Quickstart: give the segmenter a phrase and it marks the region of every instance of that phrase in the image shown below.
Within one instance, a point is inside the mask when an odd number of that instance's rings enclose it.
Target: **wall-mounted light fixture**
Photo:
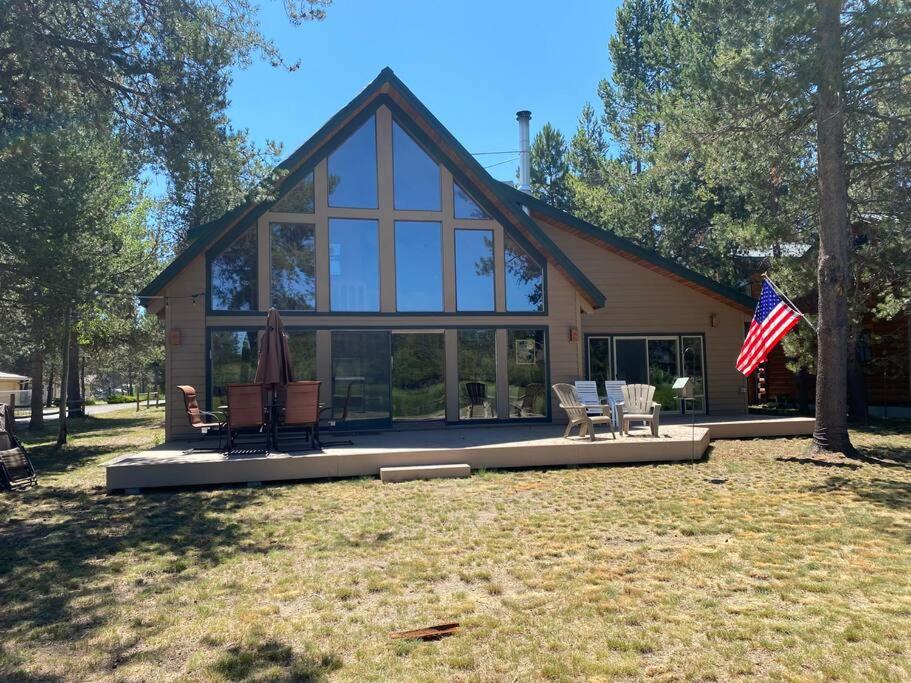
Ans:
[[[710,325],[713,329],[714,328],[718,326],[718,318],[717,314],[713,312],[714,313],[710,313]]]
[[[578,328],[574,327],[570,327],[569,332],[569,342],[577,342],[579,339],[579,335]]]

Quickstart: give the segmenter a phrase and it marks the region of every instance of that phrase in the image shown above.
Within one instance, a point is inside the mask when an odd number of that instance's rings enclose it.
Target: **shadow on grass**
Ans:
[[[911,506],[911,482],[880,478],[865,479],[844,477],[836,475],[828,478],[824,483],[810,488],[809,491],[818,492],[847,491],[854,495],[858,499],[895,509],[906,510]]]
[[[291,647],[272,640],[268,640],[254,647],[230,647],[211,667],[211,671],[231,681],[241,681],[253,678],[257,680],[307,682],[324,681],[328,674],[341,668],[342,662],[332,654],[320,654],[316,655],[295,653]]]
[[[862,466],[856,463],[840,462],[830,460],[820,459],[809,457],[798,457],[792,456],[790,457],[776,457],[775,460],[779,462],[785,462],[803,464],[827,468],[842,468],[854,470],[862,468]]]
[[[911,449],[888,446],[860,446],[856,448],[856,453],[853,458],[864,462],[870,464],[887,467],[911,468]]]

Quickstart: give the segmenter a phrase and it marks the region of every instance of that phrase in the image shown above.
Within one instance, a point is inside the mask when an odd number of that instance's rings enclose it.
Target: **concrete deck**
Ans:
[[[702,457],[712,438],[731,438],[803,435],[812,432],[812,420],[797,418],[742,417],[726,419],[697,419],[696,429],[675,415],[666,421],[663,415],[660,436],[654,439],[646,429],[634,429],[630,436],[611,439],[610,432],[600,428],[595,442],[577,437],[563,439],[563,426],[550,424],[480,426],[376,432],[352,435],[354,446],[327,446],[322,452],[272,453],[239,450],[231,454],[189,451],[199,442],[171,442],[149,451],[122,456],[105,463],[107,490],[119,490],[196,485],[205,485],[379,475],[380,468],[456,464],[467,464],[473,469],[621,463],[683,461]]]

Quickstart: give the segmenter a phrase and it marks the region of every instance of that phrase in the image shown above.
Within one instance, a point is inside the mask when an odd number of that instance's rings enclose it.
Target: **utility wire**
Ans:
[[[506,150],[504,151],[500,151],[478,152],[472,153],[471,152],[472,156],[493,155],[512,154],[516,154],[521,153],[521,150]]]
[[[505,161],[498,162],[484,167],[486,169],[493,168],[493,167],[509,163],[514,162],[519,160],[519,157],[514,157],[516,158],[509,159]]]

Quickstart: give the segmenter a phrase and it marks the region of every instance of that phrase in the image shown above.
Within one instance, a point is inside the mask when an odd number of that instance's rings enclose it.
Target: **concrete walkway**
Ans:
[[[86,414],[91,416],[103,414],[131,408],[135,411],[135,403],[125,403],[123,404],[103,404],[86,406]],[[59,415],[56,407],[52,410],[46,408],[44,414],[44,421],[57,420]],[[15,418],[17,425],[21,427],[27,427],[30,418],[27,416]],[[143,401],[141,409],[145,410],[145,404]],[[160,406],[165,405],[161,401]]]

